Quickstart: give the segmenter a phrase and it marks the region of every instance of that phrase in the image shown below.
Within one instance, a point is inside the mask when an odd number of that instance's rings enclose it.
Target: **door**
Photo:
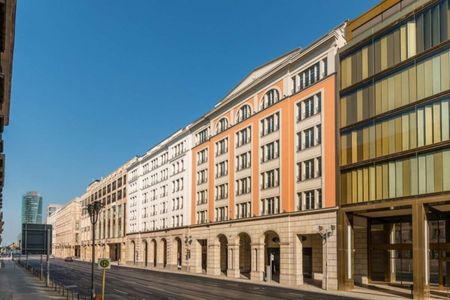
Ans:
[[[304,278],[312,278],[312,248],[310,247],[306,247],[304,248],[303,249],[303,274]]]

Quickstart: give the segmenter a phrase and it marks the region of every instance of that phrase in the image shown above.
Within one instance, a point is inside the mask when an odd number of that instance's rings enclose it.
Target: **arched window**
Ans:
[[[264,96],[261,103],[262,109],[264,109],[278,102],[279,100],[279,93],[276,89],[272,89],[268,91]]]
[[[228,120],[225,118],[221,118],[223,119],[220,119],[217,125],[217,133],[219,133],[227,129],[228,127]]]
[[[244,105],[239,109],[237,116],[237,122],[240,122],[250,117],[251,115],[251,108],[248,104]]]

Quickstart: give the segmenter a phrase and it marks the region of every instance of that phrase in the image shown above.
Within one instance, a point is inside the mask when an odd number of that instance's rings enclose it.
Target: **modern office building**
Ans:
[[[450,5],[448,0],[385,0],[349,23],[346,29],[347,45],[339,51],[338,129],[339,203],[340,209],[338,221],[339,287],[346,290],[357,284],[364,285],[396,283],[409,289],[412,283],[414,299],[427,298],[433,289],[449,284],[443,280],[449,277],[448,255],[450,250],[449,198],[450,194],[450,125],[449,121],[450,89],[449,63],[450,53]]]
[[[148,171],[144,171],[145,162],[133,164],[129,169],[130,215],[129,227],[132,246],[128,259],[130,263],[147,267],[182,269],[190,272],[235,278],[246,278],[256,282],[265,280],[293,286],[316,280],[321,281],[323,288],[337,288],[336,220],[337,216],[335,177],[336,173],[335,146],[336,131],[335,112],[335,55],[344,44],[344,23],[303,49],[296,49],[269,62],[253,71],[245,78],[212,110],[189,126],[192,138],[190,182],[183,181],[184,190],[189,186],[192,193],[182,196],[190,201],[190,216],[183,215],[183,226],[173,226],[173,218],[164,211],[173,209],[173,197],[161,198],[160,185],[155,192],[156,196],[142,197],[143,193],[150,192],[164,177],[164,169],[171,173],[172,156],[170,148],[162,144],[150,152]],[[166,181],[171,192],[181,187],[169,177]],[[148,217],[147,232],[143,233],[142,227]],[[155,225],[151,214],[156,214]]]
[[[81,245],[81,259],[87,261],[92,260],[92,227],[87,208],[88,204],[99,200],[103,205],[96,224],[96,259],[108,257],[113,261],[125,262],[126,258],[126,231],[127,195],[127,190],[126,185],[127,181],[127,168],[130,162],[127,162],[104,178],[93,181],[87,188],[85,193],[81,197],[81,219],[80,223],[81,229],[80,235]]]
[[[184,237],[183,233],[186,226],[191,224],[191,179],[192,175],[191,160],[192,136],[188,127],[179,130],[135,160],[128,168],[129,209],[128,213],[127,230],[129,242],[128,248],[130,249],[128,259],[129,263],[145,266],[156,265],[175,269],[182,266],[182,252],[181,244]],[[169,248],[171,252],[172,258],[168,258]]]
[[[42,211],[43,199],[37,192],[33,191],[31,192],[27,192],[22,198],[22,209],[21,222],[22,224],[26,223],[31,224],[42,224]]]
[[[0,40],[0,245],[2,241],[3,223],[3,190],[5,174],[5,157],[3,143],[3,138],[2,134],[5,126],[9,125],[9,117],[12,74],[13,57],[15,33],[16,0],[4,0],[0,2],[0,20],[1,25],[0,30],[1,39]]]

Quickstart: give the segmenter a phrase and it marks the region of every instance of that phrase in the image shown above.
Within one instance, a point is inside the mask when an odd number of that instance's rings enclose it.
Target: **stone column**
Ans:
[[[295,284],[298,285],[303,285],[304,281],[303,270],[303,236],[299,235],[300,236],[296,236],[294,243],[294,253],[295,253],[294,257],[295,267]]]
[[[291,262],[293,261],[293,256],[292,249],[290,243],[280,243],[280,283],[286,285],[293,285],[294,281],[293,271],[293,267],[294,267]]]
[[[201,263],[202,259],[202,255],[201,250],[202,252],[202,247],[199,241],[198,240],[194,240],[190,248],[191,254],[189,265],[190,272],[195,273],[202,273],[202,267]]]
[[[208,240],[207,261],[207,274],[211,275],[220,276],[221,272],[220,267],[220,244],[219,242],[214,240],[215,241],[210,242],[210,240]]]
[[[428,253],[428,244],[427,219],[424,205],[420,203],[413,203],[412,208],[413,246],[413,299],[429,299],[429,285],[428,262],[429,258]]]
[[[239,258],[239,245],[237,244],[231,244],[233,245],[228,245],[228,264],[227,277],[234,278],[238,278],[240,277]]]
[[[253,281],[263,281],[265,263],[264,262],[264,251],[265,249],[264,244],[255,243],[251,243],[251,258],[252,262],[251,265],[251,270],[250,279]]]
[[[362,217],[354,217],[354,222],[355,226],[354,231],[354,246],[355,250],[354,255],[354,279],[356,283],[364,285],[368,285],[368,247],[367,224],[367,219]]]
[[[347,290],[352,289],[354,285],[353,268],[353,227],[349,219],[349,217],[345,211],[340,210],[338,213],[338,225],[337,229],[338,243],[338,286],[339,290]]]
[[[164,244],[162,240],[159,240],[157,248],[157,267],[159,268],[163,268],[164,260],[163,262],[164,256]]]

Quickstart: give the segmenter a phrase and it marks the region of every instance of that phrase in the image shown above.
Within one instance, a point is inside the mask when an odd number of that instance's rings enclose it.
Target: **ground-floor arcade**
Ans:
[[[73,257],[79,257],[80,251],[80,246],[78,245],[58,244],[54,244],[52,248],[52,254],[56,257],[60,258]]]
[[[243,220],[236,220],[212,224],[202,225],[135,234],[129,234],[127,245],[128,251],[127,264],[148,268],[163,268],[171,270],[181,270],[194,273],[203,273],[214,276],[225,276],[231,278],[240,278],[255,281],[272,281],[288,286],[302,285],[306,282],[318,285],[324,288],[337,289],[337,263],[336,240],[336,222],[337,212],[334,208],[325,210],[287,214]],[[325,240],[320,233],[327,228],[331,231]]]
[[[450,262],[450,205],[440,195],[423,199],[407,199],[346,207],[341,208],[338,218],[339,288],[345,290],[351,290],[355,285],[389,291],[393,286],[398,295],[419,299],[427,299],[434,296],[439,296],[443,290],[449,286]]]
[[[96,241],[95,246],[95,259],[96,261],[101,258],[109,258],[113,262],[122,263],[126,263],[126,244],[125,239],[112,239],[110,240],[104,240]],[[79,252],[80,252],[80,259],[84,261],[92,261],[92,244],[86,241],[81,244]]]

